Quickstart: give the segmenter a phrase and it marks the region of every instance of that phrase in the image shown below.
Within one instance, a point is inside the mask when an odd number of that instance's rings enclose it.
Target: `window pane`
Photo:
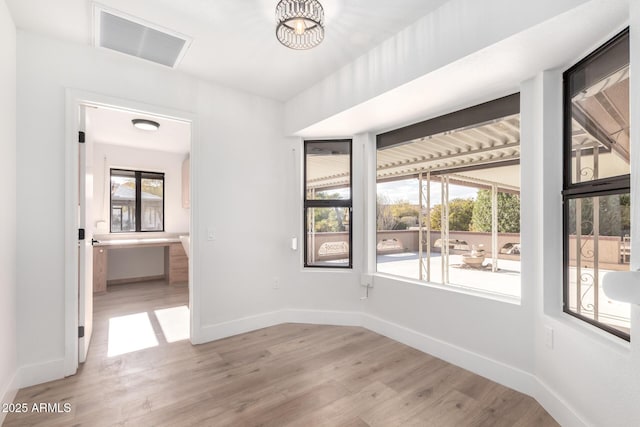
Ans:
[[[610,271],[628,271],[631,251],[630,232],[630,194],[624,194],[572,199],[568,201],[569,266],[567,266],[568,288],[565,297],[571,311],[580,315],[607,325],[628,334],[630,326],[630,304],[616,302],[608,299],[603,292],[601,286],[603,275]]]
[[[307,200],[335,199],[351,199],[350,182],[350,171],[351,167],[350,152],[350,141],[323,141],[319,142],[305,142],[306,157],[305,161],[306,169],[306,188],[307,192],[306,197]]]
[[[336,207],[329,208],[306,208],[306,245],[307,255],[306,257],[307,265],[314,266],[338,266],[342,267],[349,266],[349,256],[350,250],[349,246],[350,236],[349,230],[350,224],[350,208]]]
[[[163,195],[164,179],[159,179],[141,178],[141,231],[159,231],[163,230]]]
[[[630,143],[629,132],[629,61],[628,36],[619,40],[602,53],[571,73],[569,78],[571,102],[571,184],[629,174]]]
[[[415,137],[422,130],[415,128],[410,133],[415,139],[378,145],[377,153],[377,271],[411,279],[462,287],[517,298],[521,296],[520,265],[520,115],[515,112],[510,115],[430,135]],[[446,118],[447,123],[468,119],[468,111],[464,110]],[[432,126],[442,128],[442,122],[437,118],[424,123],[427,130]],[[490,106],[504,112],[508,108],[498,100]]]
[[[430,177],[430,184],[424,173],[422,185],[422,206],[420,202],[420,181],[414,178],[398,181],[378,183],[377,224],[377,271],[408,278],[461,286],[498,294],[520,297],[520,198],[518,188],[514,187],[509,191],[501,190],[496,185],[496,196],[494,200],[490,182],[518,184],[519,178],[519,165],[510,165]],[[443,231],[443,189],[446,212],[448,216],[448,229]],[[495,201],[497,211],[495,237],[494,243],[492,207]],[[423,226],[420,234],[419,215],[422,208]]]
[[[111,179],[111,232],[125,232],[136,231],[136,180],[134,176],[122,176],[112,174]]]

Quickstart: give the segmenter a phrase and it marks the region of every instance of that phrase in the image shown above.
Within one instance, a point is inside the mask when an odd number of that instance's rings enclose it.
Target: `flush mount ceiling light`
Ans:
[[[141,119],[133,119],[132,122],[133,126],[139,129],[147,131],[156,131],[160,128],[160,124],[156,122],[151,120]]]
[[[276,16],[277,22],[276,35],[281,44],[292,49],[301,50],[309,49],[314,47],[321,43],[324,38],[324,11],[322,6],[318,0],[280,0],[276,7]]]

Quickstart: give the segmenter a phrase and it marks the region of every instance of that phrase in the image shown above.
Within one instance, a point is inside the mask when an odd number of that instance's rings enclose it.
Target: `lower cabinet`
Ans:
[[[103,247],[93,247],[93,289],[94,293],[106,292],[107,288],[107,250]]]
[[[188,267],[188,258],[181,243],[172,243],[165,251],[165,275],[167,280],[170,285],[188,283],[189,276]]]

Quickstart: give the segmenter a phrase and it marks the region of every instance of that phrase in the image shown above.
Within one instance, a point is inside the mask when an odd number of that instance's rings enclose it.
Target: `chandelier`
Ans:
[[[289,48],[299,50],[309,49],[314,47],[321,43],[324,37],[324,11],[322,6],[318,0],[280,0],[276,7],[276,17],[277,21],[276,36],[280,43]]]

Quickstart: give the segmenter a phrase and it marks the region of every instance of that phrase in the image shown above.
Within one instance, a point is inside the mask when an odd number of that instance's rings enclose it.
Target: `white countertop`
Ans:
[[[124,235],[120,236],[116,235],[97,235],[93,238],[98,241],[94,243],[93,246],[132,246],[155,245],[167,245],[173,243],[179,243],[181,242],[178,234],[172,234],[164,236],[155,234],[157,235],[146,236],[134,235]],[[188,233],[183,234],[188,236]]]

